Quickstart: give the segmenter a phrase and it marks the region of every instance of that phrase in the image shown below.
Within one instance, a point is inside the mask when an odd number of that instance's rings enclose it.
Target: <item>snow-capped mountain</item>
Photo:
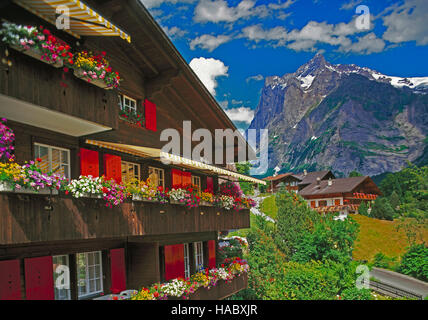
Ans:
[[[317,54],[307,63],[301,66],[296,72],[278,76],[267,77],[254,118],[249,128],[261,129],[268,128],[270,139],[270,167],[281,173],[288,170],[319,169],[331,168],[338,174],[346,174],[353,170],[357,170],[364,174],[372,175],[390,171],[397,171],[409,161],[416,161],[426,157],[426,137],[428,129],[428,77],[402,77],[385,75],[369,68],[355,65],[330,64],[321,54]]]

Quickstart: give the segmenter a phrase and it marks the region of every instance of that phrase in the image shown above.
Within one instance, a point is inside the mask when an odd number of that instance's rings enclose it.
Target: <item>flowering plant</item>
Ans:
[[[175,188],[171,189],[168,193],[168,195],[171,201],[172,200],[177,201],[184,204],[189,208],[196,207],[199,205],[200,198],[192,187],[189,187],[185,188]]]
[[[227,181],[220,184],[220,193],[224,195],[231,196],[234,198],[238,198],[242,196],[242,191],[239,185],[239,184],[233,182]]]
[[[105,58],[106,53],[104,51],[100,54],[95,55],[91,52],[86,51],[82,51],[74,55],[74,64],[75,68],[79,68],[83,70],[83,75],[87,77],[88,82],[99,79],[104,81],[108,88],[109,87],[117,88],[121,80],[118,72],[113,72],[108,62]]]
[[[103,177],[93,177],[90,175],[88,176],[79,176],[79,179],[75,179],[71,180],[69,184],[66,188],[66,193],[71,192],[74,197],[77,198],[83,197],[86,194],[99,195],[103,195],[103,184],[104,180]]]
[[[13,160],[14,158],[13,152],[14,148],[13,143],[15,139],[15,136],[12,130],[4,124],[8,121],[4,118],[3,117],[0,121],[0,137],[1,135],[0,142],[0,160]]]
[[[35,161],[30,161],[29,163],[26,162],[21,168],[21,173],[25,177],[21,184],[17,183],[15,188],[20,189],[21,185],[28,188],[32,189],[35,191],[45,188],[60,190],[64,190],[68,181],[65,176],[57,173],[42,173],[42,170],[37,166]],[[36,161],[41,162],[40,157]]]
[[[12,23],[4,22],[0,31],[0,35],[2,36],[2,41],[9,45],[15,46],[24,50],[34,49],[42,54],[41,59],[49,63],[54,63],[62,61],[69,66],[73,66],[73,55],[70,46],[61,40],[52,35],[49,30],[40,26],[39,28],[32,26],[23,26]]]
[[[197,289],[202,287],[209,288],[216,285],[219,280],[230,281],[241,274],[249,271],[249,266],[247,262],[239,258],[229,259],[228,265],[223,265],[219,268],[208,269],[203,269],[189,278],[184,279],[182,278],[177,278],[163,284],[156,284],[148,288],[142,288],[140,292],[131,298],[133,300],[163,300],[168,298],[168,296],[177,297],[181,297],[188,300],[190,294],[194,293]]]
[[[18,190],[26,178],[25,174],[22,173],[20,165],[11,160],[7,163],[0,162],[0,181],[9,184],[10,186],[14,186],[18,185]]]
[[[140,112],[133,110],[129,108],[120,108],[119,111],[119,117],[120,117],[131,123],[133,123],[139,126],[140,127],[144,127],[145,122],[144,121],[144,114]]]
[[[126,192],[125,187],[123,184],[119,184],[114,181],[115,180],[111,180],[109,181],[104,181],[102,189],[103,195],[103,197],[106,202],[106,206],[110,208],[120,205],[124,200],[126,197]]]
[[[233,196],[223,195],[221,195],[216,198],[216,205],[227,210],[233,209],[235,206],[235,200]]]
[[[204,201],[211,203],[215,202],[214,201],[214,197],[213,193],[209,192],[211,191],[206,190],[205,191],[201,193],[201,200]]]

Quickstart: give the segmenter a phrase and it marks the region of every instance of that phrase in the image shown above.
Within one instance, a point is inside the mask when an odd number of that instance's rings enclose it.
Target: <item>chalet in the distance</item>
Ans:
[[[264,178],[263,180],[267,182],[267,191],[272,193],[278,191],[280,183],[283,183],[287,190],[297,192],[301,190],[317,180],[318,179],[324,180],[329,179],[333,179],[335,178],[334,174],[330,171],[325,171],[307,172],[305,169],[303,172],[298,174],[288,173],[279,174],[277,175]]]
[[[165,142],[160,141],[160,131],[171,127],[182,133],[183,121],[191,120],[193,130],[206,127],[214,135],[214,129],[237,129],[204,86],[139,0],[114,0],[58,1],[63,5],[69,6],[71,15],[70,29],[60,31],[55,27],[56,9],[52,1],[13,0],[0,2],[0,19],[9,25],[11,32],[27,32],[14,26],[26,26],[32,33],[37,27],[39,41],[49,41],[56,53],[47,57],[32,48],[31,38],[15,44],[11,38],[0,43],[0,115],[15,135],[14,152],[16,164],[34,160],[43,173],[58,172],[71,180],[80,180],[79,176],[104,176],[117,182],[145,181],[149,176],[157,191],[194,185],[199,190],[214,194],[219,191],[219,179],[241,179],[256,183],[266,182],[228,170],[225,165],[210,165],[174,155],[174,163],[165,166],[160,160],[160,150]],[[237,210],[206,203],[191,207],[144,198],[110,199],[106,206],[105,199],[94,191],[82,193],[80,197],[53,188],[48,192],[26,190],[17,186],[0,186],[0,299],[92,299],[181,277],[188,277],[201,267],[214,268],[220,263],[216,254],[218,235],[221,231],[250,227],[249,207],[242,206]],[[189,299],[222,299],[247,287],[247,277],[245,271],[228,282],[221,280],[210,290],[199,288]],[[97,66],[109,63],[105,75],[96,79],[78,67],[88,62],[92,53],[102,53],[94,59]],[[67,286],[58,287],[58,266],[65,266],[70,272],[65,273]],[[239,150],[237,141],[234,150]]]

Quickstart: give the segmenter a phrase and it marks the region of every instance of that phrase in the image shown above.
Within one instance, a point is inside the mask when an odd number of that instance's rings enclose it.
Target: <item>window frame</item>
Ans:
[[[128,112],[132,112],[137,113],[137,99],[135,99],[123,94],[121,94],[121,104],[120,106],[123,111]],[[125,99],[127,99],[132,102],[134,102],[134,106],[136,107],[133,107],[130,105],[125,104]]]
[[[136,166],[138,169],[138,177],[135,176],[135,173],[133,178],[135,178],[140,181],[141,177],[141,167],[139,163],[131,162],[122,160],[121,162],[121,166],[126,165],[127,167],[127,172],[130,164],[131,165],[134,166],[134,171]],[[122,181],[125,182],[126,182],[123,175],[123,167],[121,167],[121,171]]]
[[[45,144],[37,142],[33,142],[33,152],[36,159],[36,148],[39,147],[44,147],[48,149],[48,172],[52,172],[52,149],[57,149],[55,150],[63,151],[67,153],[67,163],[66,164],[68,168],[66,176],[67,178],[71,179],[71,150],[65,148],[59,147],[52,145]],[[65,164],[61,161],[62,160],[62,156],[60,152],[61,159],[60,157],[60,166]]]
[[[148,173],[150,177],[151,171],[152,170],[154,170],[158,177],[157,185],[160,186],[162,186],[163,189],[165,189],[165,170],[161,168],[150,166],[148,166]],[[162,179],[160,179],[159,173],[156,172],[157,169],[159,172],[162,171]],[[160,185],[160,180],[162,180],[162,182]]]
[[[68,254],[59,254],[61,255],[56,255],[52,256],[53,263],[55,258],[65,257],[66,259],[66,268],[67,266],[69,270],[68,275],[68,289],[63,289],[61,290],[65,290],[67,293],[67,295],[65,299],[58,297],[60,295],[60,291],[61,289],[58,289],[57,290],[55,281],[56,282],[55,278],[56,270],[53,270],[54,280],[54,290],[55,300],[62,301],[71,300],[71,281],[70,270],[71,272],[70,265],[70,258]]]
[[[198,187],[198,192],[200,196],[202,192],[201,187],[201,178],[200,176],[192,175],[191,176],[192,186],[195,185]],[[194,183],[195,181],[193,180],[197,180],[198,182],[199,183]]]
[[[103,285],[104,287],[103,280],[104,277],[103,272],[103,256],[102,251],[91,251],[89,252],[84,252],[76,253],[76,269],[77,291],[77,295],[78,299],[84,299],[89,298],[95,296],[104,292],[104,290]],[[99,279],[100,283],[100,290],[96,291],[88,292],[89,288],[89,281],[98,279],[99,278],[90,279],[89,276],[88,267],[89,269],[88,260],[88,254],[90,254],[91,253],[95,253],[99,254],[99,261],[100,275]],[[78,255],[80,254],[84,254],[85,256],[85,281],[86,293],[81,295],[80,292],[79,285],[78,285],[80,280],[79,275],[79,269],[78,260],[79,262]],[[93,266],[97,266],[96,264],[94,265],[90,265]]]
[[[193,243],[194,250],[194,256],[195,270],[197,271],[199,270],[199,266],[200,264],[201,268],[204,268],[204,248],[203,243],[202,241],[198,241]]]
[[[183,244],[184,256],[184,274],[185,278],[189,278],[191,274],[191,270],[190,265],[191,267],[190,260],[190,248],[189,243],[185,243]]]

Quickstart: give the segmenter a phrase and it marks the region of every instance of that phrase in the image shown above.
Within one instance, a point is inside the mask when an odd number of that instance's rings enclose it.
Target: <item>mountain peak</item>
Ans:
[[[328,63],[325,59],[322,53],[317,53],[312,59],[298,69],[297,72],[301,76],[306,76],[310,74],[313,74],[316,70],[323,69]]]

